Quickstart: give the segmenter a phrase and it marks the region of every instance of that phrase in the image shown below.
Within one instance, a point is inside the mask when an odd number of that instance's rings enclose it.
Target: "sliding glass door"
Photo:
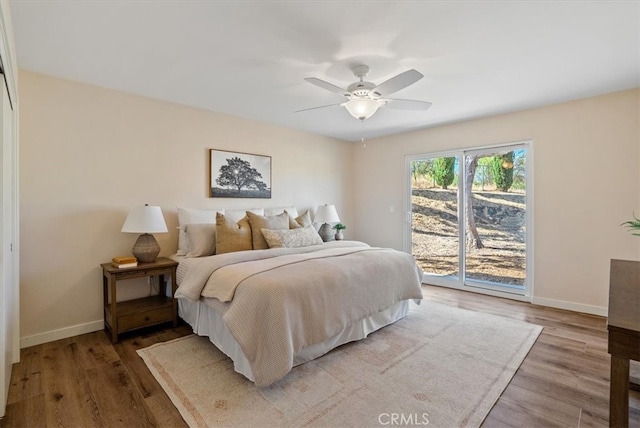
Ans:
[[[407,157],[408,191],[408,228],[406,250],[411,252],[425,273],[425,282],[458,288],[471,287],[525,295],[529,294],[530,248],[531,197],[527,192],[531,179],[530,142],[476,149]]]
[[[459,257],[458,178],[459,160],[457,156],[435,156],[433,157],[420,157],[410,161],[411,211],[411,252],[422,269],[432,275],[458,280],[459,272]]]

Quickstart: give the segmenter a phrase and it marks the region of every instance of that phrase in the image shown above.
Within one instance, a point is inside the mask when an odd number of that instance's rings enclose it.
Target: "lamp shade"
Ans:
[[[143,206],[134,207],[129,213],[121,230],[121,232],[132,233],[158,233],[169,232],[166,225],[160,206],[153,206],[145,205]]]
[[[376,112],[380,105],[378,101],[368,98],[355,98],[345,103],[344,105],[348,112],[355,118],[362,120],[368,119],[370,117]]]
[[[334,205],[322,205],[318,206],[314,217],[314,222],[323,224],[326,223],[331,223],[340,222],[340,220]]]

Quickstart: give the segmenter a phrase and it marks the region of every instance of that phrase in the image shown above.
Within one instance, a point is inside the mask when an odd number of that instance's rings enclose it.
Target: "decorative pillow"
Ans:
[[[246,216],[236,223],[218,212],[216,216],[216,253],[220,254],[239,251],[252,250],[252,244],[251,227]]]
[[[295,229],[312,225],[312,221],[308,209],[307,211],[294,219],[293,214],[289,213],[289,229]]]
[[[251,226],[251,230],[253,245],[253,249],[268,249],[269,247],[260,229],[271,229],[280,230],[289,228],[289,214],[285,212],[275,216],[263,216],[247,211],[246,214],[249,220]]]
[[[192,209],[177,207],[179,230],[179,238],[177,255],[186,255],[189,251],[187,238],[186,235],[186,225],[195,223],[198,224],[215,224],[216,220],[216,212],[220,212],[224,215],[224,210],[200,209]]]
[[[323,241],[316,230],[312,225],[295,229],[277,230],[262,229],[261,231],[270,248],[289,248],[302,247],[316,245],[322,245]]]
[[[264,214],[262,215],[269,216],[274,216],[280,214],[285,211],[286,211],[294,217],[298,216],[297,208],[293,206],[288,206],[290,207],[264,208]]]
[[[185,230],[188,246],[188,252],[186,253],[186,257],[197,257],[210,256],[215,254],[216,244],[216,224],[202,224],[194,223],[185,225]]]

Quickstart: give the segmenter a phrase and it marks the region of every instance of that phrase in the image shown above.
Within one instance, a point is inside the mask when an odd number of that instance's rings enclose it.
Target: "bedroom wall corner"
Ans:
[[[217,113],[197,109],[26,71],[20,70],[21,95],[20,206],[21,343],[22,347],[100,329],[102,318],[102,284],[100,263],[108,262],[113,256],[129,254],[137,236],[119,232],[128,212],[134,206],[147,203],[161,206],[170,232],[156,235],[164,256],[175,253],[177,246],[177,207],[238,209],[295,205],[299,210],[314,209],[319,204],[334,203],[344,224],[354,224],[351,184],[352,143]],[[272,199],[235,199],[209,198],[209,148],[272,156]],[[126,293],[129,298],[148,292],[147,284],[139,284]]]

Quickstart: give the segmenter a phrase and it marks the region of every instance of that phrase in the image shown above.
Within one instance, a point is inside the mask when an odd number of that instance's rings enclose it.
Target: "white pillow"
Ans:
[[[286,211],[295,218],[296,217],[298,217],[298,213],[296,207],[292,206],[288,207],[268,208],[264,209],[264,216],[274,216],[280,214],[285,211]]]
[[[257,208],[253,209],[226,210],[220,214],[224,214],[225,218],[234,222],[238,222],[245,217],[247,211],[251,212],[258,215],[264,215],[264,208]],[[215,216],[214,221],[215,223]]]
[[[268,229],[260,229],[266,241],[270,248],[290,248],[303,247],[315,245],[322,245],[323,243],[322,239],[314,227],[312,225],[295,229],[276,230]]]

